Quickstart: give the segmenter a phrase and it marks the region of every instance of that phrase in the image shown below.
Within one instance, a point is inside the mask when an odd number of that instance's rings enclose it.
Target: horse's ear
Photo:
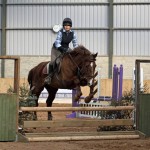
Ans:
[[[98,54],[98,53],[92,55],[94,56],[92,57],[96,58]]]

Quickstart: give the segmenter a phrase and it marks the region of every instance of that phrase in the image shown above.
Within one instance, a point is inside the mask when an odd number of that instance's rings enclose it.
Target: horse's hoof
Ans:
[[[48,118],[48,120],[53,120],[53,116],[49,115]]]
[[[75,102],[79,101],[79,97],[77,96],[75,96],[74,100]]]
[[[36,120],[34,121],[38,120],[37,115],[33,115],[33,120]]]
[[[88,96],[84,99],[85,103],[89,103],[91,100],[92,99]]]

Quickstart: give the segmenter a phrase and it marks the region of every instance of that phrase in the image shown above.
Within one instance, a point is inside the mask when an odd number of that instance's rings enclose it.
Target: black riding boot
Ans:
[[[53,65],[51,64],[49,64],[49,73],[47,77],[45,79],[45,83],[47,84],[51,84],[51,81],[53,73]]]

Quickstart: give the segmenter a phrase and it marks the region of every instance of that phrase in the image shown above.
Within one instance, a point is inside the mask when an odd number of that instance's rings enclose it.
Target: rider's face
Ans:
[[[64,28],[66,31],[70,31],[71,30],[71,26],[67,25],[65,25]]]

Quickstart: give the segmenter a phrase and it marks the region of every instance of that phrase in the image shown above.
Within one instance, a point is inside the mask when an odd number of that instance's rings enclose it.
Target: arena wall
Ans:
[[[112,96],[112,79],[101,79],[100,82],[101,82],[100,85],[100,95],[103,96]],[[0,78],[0,93],[6,93],[9,88],[12,87],[13,87],[13,82],[14,84],[13,78]],[[132,88],[133,82],[131,79],[124,79],[123,82],[123,93],[126,92],[130,92],[133,87]],[[27,80],[27,78],[21,78],[20,81],[20,86],[24,85],[23,84],[27,86],[28,88],[29,86]],[[149,94],[150,92],[150,80],[144,80],[144,85],[146,85],[147,91]],[[82,91],[84,96],[88,95],[89,91],[89,87],[82,87]],[[96,94],[95,96],[97,96]]]
[[[135,60],[138,59],[149,59],[149,57],[113,57],[113,65],[115,64],[119,67],[122,63],[123,67],[123,78],[126,79],[132,79],[133,77],[133,69],[135,66]],[[29,70],[40,63],[41,62],[45,61],[49,61],[50,60],[50,56],[45,57],[43,56],[38,56],[40,57],[34,56],[28,56],[26,57],[19,57],[21,58],[20,69],[20,74],[21,78],[27,78]],[[97,57],[97,59],[96,64],[97,62],[97,67],[100,67],[101,69],[100,78],[103,79],[107,79],[108,77],[108,57],[104,57],[101,56]],[[13,77],[13,63],[15,63],[11,60],[6,60],[5,63],[5,76],[6,78],[10,78]],[[144,80],[146,80],[150,79],[150,69],[149,71],[150,64],[142,64],[141,67],[143,68],[143,72],[144,76],[143,75]],[[0,66],[1,68],[1,64]]]

